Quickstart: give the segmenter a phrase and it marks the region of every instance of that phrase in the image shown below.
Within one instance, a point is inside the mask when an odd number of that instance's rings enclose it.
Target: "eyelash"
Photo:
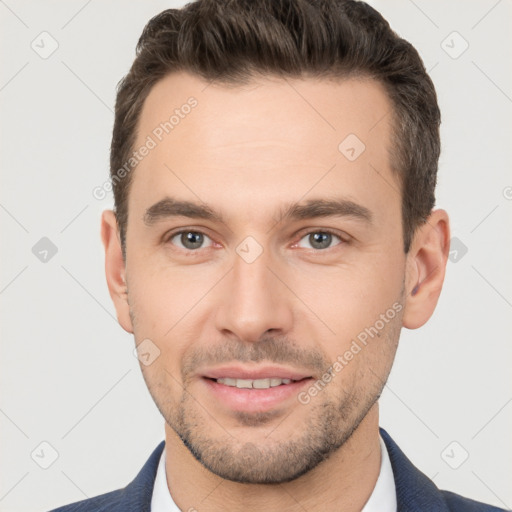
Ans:
[[[334,246],[323,249],[306,248],[307,250],[317,252],[317,253],[326,252],[340,245],[345,245],[349,243],[348,236],[344,238],[341,234],[329,229],[314,229],[302,234],[297,242],[294,243],[294,247],[303,239],[308,236],[315,233],[320,233],[332,235],[340,240],[340,242]],[[183,229],[172,233],[165,237],[164,243],[169,244],[173,238],[184,233],[191,233],[200,234],[208,238],[213,241],[207,234],[200,230],[192,229]],[[182,248],[178,247],[179,250],[187,252],[189,254],[199,253],[200,249],[204,249],[206,248],[190,249]]]

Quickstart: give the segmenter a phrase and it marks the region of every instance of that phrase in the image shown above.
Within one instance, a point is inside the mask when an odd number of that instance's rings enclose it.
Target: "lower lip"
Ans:
[[[202,378],[210,392],[216,399],[233,411],[254,412],[262,412],[270,410],[282,404],[291,398],[295,398],[303,387],[309,385],[313,379],[309,378],[292,382],[288,384],[271,387],[267,389],[239,388],[218,383],[214,380],[206,378]]]

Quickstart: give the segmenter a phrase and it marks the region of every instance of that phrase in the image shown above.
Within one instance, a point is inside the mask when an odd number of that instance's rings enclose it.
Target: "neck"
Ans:
[[[271,512],[280,512],[340,510],[347,512],[360,512],[371,495],[379,475],[381,460],[378,424],[378,402],[371,409],[349,439],[336,452],[313,469],[295,480],[281,484],[242,484],[224,479],[212,473],[199,463],[171,428],[166,423],[166,464],[167,484],[173,499],[181,510],[188,511],[214,512],[228,510],[236,512],[250,512],[264,510]]]

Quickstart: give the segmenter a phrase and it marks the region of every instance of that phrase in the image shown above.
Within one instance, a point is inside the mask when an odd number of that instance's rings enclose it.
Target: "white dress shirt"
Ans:
[[[379,435],[381,450],[381,465],[379,475],[375,486],[369,499],[363,508],[361,512],[397,512],[397,507],[395,483],[391,465],[385,443]],[[165,448],[164,446],[157,471],[151,503],[151,512],[181,512],[173,500],[167,485],[165,462]]]

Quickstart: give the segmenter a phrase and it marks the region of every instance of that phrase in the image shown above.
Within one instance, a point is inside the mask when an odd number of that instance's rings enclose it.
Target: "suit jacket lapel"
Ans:
[[[431,512],[450,512],[439,490],[431,480],[416,468],[400,449],[385,430],[380,428],[380,433],[387,447],[394,476],[397,498],[398,512],[423,512],[427,510]],[[159,461],[166,441],[162,441],[155,449],[143,467],[133,481],[124,488],[119,496],[119,500],[111,510],[117,512],[150,512],[151,500]]]
[[[440,491],[430,479],[416,468],[400,449],[385,430],[380,428],[380,433],[387,447],[394,476],[397,498],[397,504],[398,512],[420,512],[428,510],[430,512],[449,512],[447,505]]]
[[[113,512],[150,512],[152,495],[159,461],[166,442],[162,441],[156,448],[133,481],[123,489],[119,502],[113,507],[109,509]]]

